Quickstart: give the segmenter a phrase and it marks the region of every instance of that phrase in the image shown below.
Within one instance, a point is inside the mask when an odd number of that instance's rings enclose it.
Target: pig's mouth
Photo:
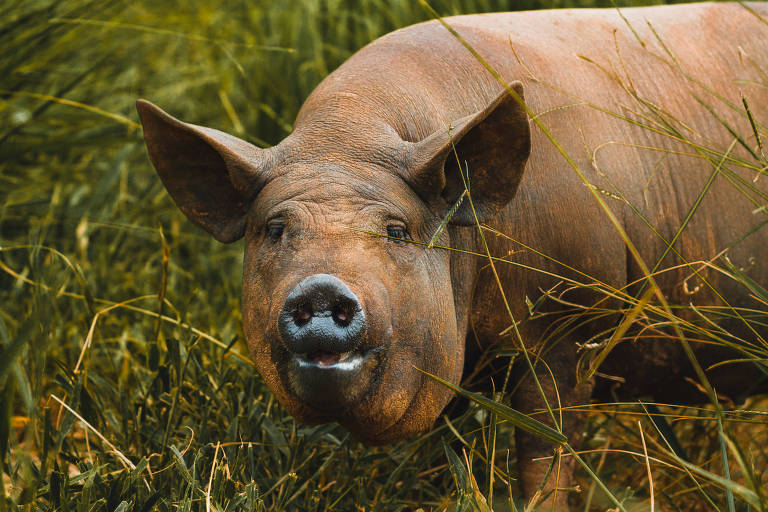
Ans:
[[[318,349],[308,353],[296,356],[296,361],[299,366],[315,366],[319,368],[324,368],[344,370],[353,370],[359,367],[363,363],[365,354],[357,351],[353,351],[340,353]]]
[[[337,410],[348,408],[364,396],[370,387],[381,361],[383,346],[371,349],[359,349],[347,352],[334,352],[322,349],[317,349],[304,354],[292,354],[288,370],[290,387],[301,401],[319,412],[328,413]]]

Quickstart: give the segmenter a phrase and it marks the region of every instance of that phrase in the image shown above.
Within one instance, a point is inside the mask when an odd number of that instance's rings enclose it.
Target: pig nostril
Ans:
[[[311,306],[307,304],[303,304],[298,307],[296,311],[294,320],[297,325],[302,326],[309,322],[313,316],[313,312]]]
[[[366,316],[359,300],[346,284],[336,277],[325,274],[315,274],[304,279],[295,286],[285,299],[278,318],[278,333],[286,348],[295,355],[315,353],[314,363],[330,365],[336,364],[338,355],[356,350],[363,342],[366,332]]]
[[[334,307],[332,312],[332,316],[334,321],[341,326],[345,326],[349,325],[352,319],[352,314],[349,307],[341,304]]]

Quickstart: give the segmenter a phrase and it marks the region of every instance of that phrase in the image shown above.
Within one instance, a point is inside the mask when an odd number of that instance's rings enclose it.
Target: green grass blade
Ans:
[[[721,419],[718,415],[717,419],[718,433],[724,480],[731,481],[731,478],[725,439],[726,438]],[[735,512],[735,503],[732,489],[726,487],[726,500],[729,512]]]
[[[709,480],[724,489],[731,492],[748,504],[758,510],[765,510],[764,504],[762,503],[757,494],[745,487],[730,480],[710,472],[692,463],[686,461],[671,453],[670,456],[679,464],[692,472],[697,474]]]
[[[764,149],[762,141],[755,119],[749,106],[746,97],[742,96],[742,102],[750,124],[760,155],[765,159],[763,152]]]
[[[465,189],[456,201],[453,206],[449,211],[447,215],[443,219],[428,243],[427,246],[428,249],[432,249],[442,233],[445,229],[453,216],[459,208],[463,202],[467,194],[467,190]]]
[[[442,385],[447,387],[456,393],[476,403],[485,409],[498,415],[499,418],[508,421],[514,425],[536,436],[558,445],[563,445],[567,443],[567,437],[561,433],[545,424],[534,419],[511,408],[477,393],[468,391],[446,380],[425,371],[416,369]]]
[[[20,335],[11,340],[8,330],[2,315],[0,315],[0,340],[2,343],[0,346],[0,389],[4,386],[13,364],[27,341],[25,337]]]

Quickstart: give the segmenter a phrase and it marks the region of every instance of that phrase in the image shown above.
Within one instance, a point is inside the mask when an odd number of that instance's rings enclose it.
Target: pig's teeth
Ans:
[[[298,357],[294,360],[298,361],[299,366],[332,369],[343,371],[349,371],[358,369],[363,363],[364,358],[360,353],[352,351],[343,353],[328,353],[320,351],[314,351]]]

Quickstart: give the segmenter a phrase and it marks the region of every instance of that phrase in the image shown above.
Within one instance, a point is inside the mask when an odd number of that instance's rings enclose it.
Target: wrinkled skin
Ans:
[[[510,322],[495,279],[481,258],[380,237],[381,234],[427,242],[464,188],[450,144],[470,169],[472,198],[478,220],[514,238],[488,236],[489,252],[523,265],[498,265],[499,277],[516,319],[526,317],[525,297],[535,298],[563,278],[585,279],[558,262],[619,289],[643,275],[604,212],[557,150],[529,120],[518,100],[524,98],[595,187],[620,191],[664,238],[670,241],[714,168],[706,159],[647,150],[653,146],[691,154],[691,148],[603,112],[617,112],[635,120],[642,109],[628,92],[632,90],[693,127],[693,141],[726,151],[733,136],[693,98],[714,91],[736,106],[746,96],[757,120],[767,119],[768,96],[755,66],[740,65],[746,55],[767,70],[768,31],[757,18],[738,5],[704,4],[622,10],[628,22],[648,47],[644,50],[615,10],[552,11],[456,17],[447,21],[508,80],[516,94],[511,95],[442,27],[433,21],[397,31],[362,49],[318,86],[301,109],[293,133],[277,146],[263,150],[216,130],[179,122],[145,101],[138,105],[151,158],[172,197],[188,217],[223,242],[246,238],[243,290],[243,323],[254,363],[279,400],[298,420],[308,423],[339,422],[365,443],[385,443],[430,429],[452,394],[423,376],[417,368],[458,384],[475,362],[464,355],[507,341]],[[618,395],[695,402],[707,398],[685,378],[694,374],[679,345],[654,338],[618,345],[600,371],[624,379],[624,384],[591,380],[576,386],[577,344],[614,323],[577,328],[541,351],[556,381],[540,365],[536,367],[549,399],[566,405],[582,403],[612,387]],[[686,261],[710,260],[765,217],[727,180],[717,178],[675,247]],[[346,295],[364,315],[355,318],[363,326],[341,356],[338,340],[320,341],[299,355],[278,326],[281,313],[294,331],[302,329],[307,278]],[[664,254],[665,244],[623,201],[606,199],[646,262],[654,263]],[[766,283],[768,231],[762,227],[729,250],[728,256],[758,282]],[[529,497],[538,488],[547,464],[530,460],[552,454],[552,447],[522,432],[517,437],[521,484]],[[436,244],[483,253],[469,201],[464,201]],[[743,366],[707,371],[718,393],[739,397],[763,389],[759,372]],[[705,286],[691,293],[690,271],[684,268],[659,274],[657,281],[672,303],[719,304]],[[527,412],[544,405],[528,371],[519,371],[512,406]],[[755,306],[732,281],[705,270],[706,277],[736,306]],[[523,323],[522,338],[529,348],[535,348],[557,317]],[[700,88],[657,57],[665,55],[648,22]],[[752,133],[745,117],[734,109],[720,109],[720,116],[742,133]],[[578,443],[582,418],[566,414],[562,427],[572,444]],[[600,298],[578,288],[562,296],[572,303],[590,305]],[[705,367],[730,355],[696,346]],[[315,315],[341,332],[347,327],[328,311]],[[570,459],[560,473],[559,487],[570,486]],[[660,269],[679,264],[679,256],[668,254]],[[735,168],[735,172],[750,183],[755,175]],[[566,507],[565,492],[549,498]],[[562,275],[555,279],[530,267]],[[766,192],[767,179],[756,184]],[[765,6],[752,6],[766,16]]]
[[[380,170],[375,181],[364,181],[359,177],[371,174],[369,169],[347,167],[338,182],[328,181],[319,192],[311,181],[317,178],[299,163],[296,168],[267,185],[256,201],[252,213],[256,233],[247,238],[243,293],[244,324],[255,362],[267,382],[291,413],[306,423],[340,421],[360,438],[370,442],[386,442],[427,429],[445,404],[444,394],[418,374],[414,366],[456,381],[461,376],[462,361],[451,289],[441,285],[450,278],[449,255],[442,251],[425,251],[418,245],[390,242],[356,230],[384,233],[394,218],[408,225],[412,237],[426,240],[440,221],[400,179]],[[298,401],[291,388],[288,355],[279,340],[275,323],[284,298],[303,276],[327,272],[341,277],[366,307],[369,333],[363,343],[365,349],[384,349],[374,358],[379,367],[368,369],[338,392],[346,395],[341,407],[316,406]],[[287,220],[282,240],[272,243],[263,241],[262,226],[278,209]],[[406,331],[402,325],[414,326]]]

